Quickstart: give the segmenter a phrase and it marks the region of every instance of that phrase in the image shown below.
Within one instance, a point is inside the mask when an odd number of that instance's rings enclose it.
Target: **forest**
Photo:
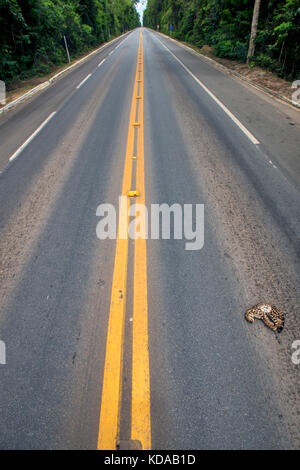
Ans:
[[[124,32],[140,25],[140,19],[135,6],[138,0],[0,0],[0,80],[5,81],[8,85],[14,81],[25,79],[35,76],[47,74],[56,66],[60,66],[68,61],[64,41],[65,35],[68,46],[71,60],[106,41]]]
[[[175,38],[195,45],[201,48],[205,45],[212,47],[216,56],[245,62],[247,58],[254,4],[254,0],[149,0],[144,15],[144,26],[156,29],[158,24],[162,33],[171,34]],[[249,66],[257,65],[274,72],[280,77],[291,80],[300,78],[300,0],[261,0],[257,33],[255,41],[255,53],[251,58]],[[172,24],[172,31],[169,30]]]

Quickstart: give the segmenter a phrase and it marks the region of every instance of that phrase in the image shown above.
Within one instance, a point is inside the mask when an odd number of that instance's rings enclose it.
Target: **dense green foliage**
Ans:
[[[149,0],[144,16],[144,25],[155,29],[159,25],[162,32],[169,33],[170,24],[174,26],[173,35],[178,39],[193,43],[198,46],[208,45],[214,48],[214,52],[219,56],[242,61],[246,61],[251,28],[254,0]],[[300,0],[262,0],[261,5],[255,56],[251,62],[276,72],[280,76],[290,79],[300,78]]]
[[[7,82],[49,72],[53,66],[65,63],[67,59],[63,36],[66,36],[71,57],[73,58],[93,47],[97,46],[111,37],[139,26],[140,22],[135,6],[136,0],[0,0],[0,79]]]

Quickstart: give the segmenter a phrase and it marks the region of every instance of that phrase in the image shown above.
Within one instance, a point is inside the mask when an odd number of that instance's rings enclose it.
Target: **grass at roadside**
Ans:
[[[251,67],[244,63],[241,63],[237,61],[217,57],[213,52],[212,48],[205,46],[197,51],[211,58],[222,65],[259,84],[270,89],[275,92],[289,99],[292,99],[291,96],[294,90],[292,88],[292,82],[282,79],[272,72],[261,68],[262,67],[255,66]]]
[[[292,82],[279,78],[276,74],[257,66],[248,66],[247,64],[237,61],[218,57],[214,53],[212,48],[208,46],[204,46],[200,48],[190,43],[187,43],[183,41],[177,41],[189,47],[199,53],[211,59],[230,70],[241,75],[247,79],[276,93],[292,101],[292,95],[295,90],[292,87]]]
[[[101,43],[98,47],[87,50],[84,54],[78,55],[72,59],[70,63],[67,62],[62,65],[58,66],[54,66],[48,74],[40,76],[33,77],[29,79],[23,80],[17,80],[12,82],[7,86],[6,93],[6,104],[8,104],[42,83],[48,81],[52,77],[78,61],[86,56],[96,50],[108,43]],[[112,40],[118,37],[117,35],[110,40]],[[0,105],[0,109],[4,106]]]

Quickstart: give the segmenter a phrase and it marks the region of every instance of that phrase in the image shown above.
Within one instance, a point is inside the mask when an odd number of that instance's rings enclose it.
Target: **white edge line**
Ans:
[[[29,138],[21,145],[18,149],[9,159],[9,161],[11,161],[15,160],[24,149],[35,137],[46,125],[50,120],[56,113],[56,111],[52,113],[51,113],[49,117],[43,122]]]
[[[91,77],[92,73],[88,74],[79,84],[76,88],[78,89]]]
[[[180,64],[198,84],[206,91],[209,95],[221,108],[231,119],[244,133],[251,141],[255,145],[259,145],[260,143],[254,136],[238,119],[212,92],[207,88],[205,84],[198,79],[185,65],[163,42],[154,35],[154,36],[162,45]]]
[[[47,87],[51,84],[50,81],[46,81],[30,90],[20,97],[12,101],[2,108],[0,110],[0,114],[1,114],[8,110],[19,103],[26,99],[28,97]]]
[[[273,160],[269,160],[269,162],[274,169],[278,169],[276,165],[271,161]]]

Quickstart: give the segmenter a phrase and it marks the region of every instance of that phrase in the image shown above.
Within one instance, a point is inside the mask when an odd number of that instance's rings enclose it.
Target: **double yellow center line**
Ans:
[[[128,233],[130,200],[128,196],[132,190],[131,186],[132,182],[133,161],[136,160],[136,192],[139,196],[138,203],[145,205],[144,162],[144,111],[143,107],[144,97],[143,46],[142,33],[140,34],[137,65],[130,117],[123,181],[122,194],[126,205],[120,209],[120,216],[113,277],[103,381],[98,442],[98,450],[115,450],[120,436],[120,420],[122,396],[122,385],[124,334],[127,291],[128,254]],[[140,442],[144,450],[151,449],[150,390],[148,336],[147,266],[146,238],[141,231],[141,227],[146,227],[145,214],[142,210],[140,215],[140,228],[136,227],[136,238],[134,244],[133,324],[132,345],[132,386],[131,409],[131,440]],[[134,156],[136,132],[137,134],[137,152]]]

